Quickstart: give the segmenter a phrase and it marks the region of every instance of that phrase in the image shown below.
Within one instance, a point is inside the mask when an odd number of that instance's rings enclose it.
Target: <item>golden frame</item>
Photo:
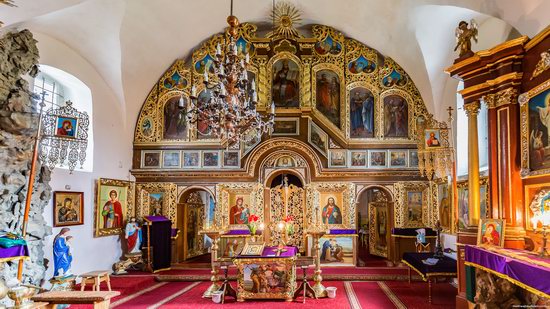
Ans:
[[[284,299],[287,301],[292,301],[296,287],[296,257],[290,257],[286,258],[238,258],[233,260],[238,270],[237,283],[237,301],[241,302],[247,299]],[[275,263],[284,265],[289,274],[286,279],[284,292],[274,293],[270,292],[264,293],[255,293],[245,290],[244,269],[246,265],[255,264],[265,265],[266,264],[273,264]]]
[[[170,143],[178,143],[185,142],[190,140],[191,133],[191,129],[190,122],[186,120],[186,130],[185,137],[181,139],[169,139],[165,138],[164,133],[165,116],[164,109],[165,111],[165,106],[171,99],[183,96],[189,106],[191,99],[184,91],[173,90],[167,92],[160,97],[158,107],[157,105],[160,125],[160,130],[159,132],[160,136],[160,140]]]
[[[273,100],[272,94],[273,76],[273,68],[276,62],[283,60],[290,60],[294,62],[298,67],[299,71],[297,83],[299,88],[298,99],[299,104],[298,107],[289,107],[291,108],[277,107],[276,110],[277,114],[281,114],[287,112],[299,112],[301,107],[305,105],[303,93],[303,89],[306,85],[302,82],[303,70],[303,64],[301,60],[295,55],[287,51],[283,51],[278,53],[270,59],[267,64],[268,85],[268,89],[264,90],[263,89],[257,92],[264,92],[266,95],[267,101],[262,105],[266,106],[270,105]],[[263,102],[258,102],[259,106]]]
[[[495,219],[492,218],[488,219],[480,219],[479,221],[477,235],[477,241],[476,243],[479,247],[479,245],[488,246],[494,246],[502,248],[504,245],[505,237],[506,221],[503,219]],[[482,241],[482,235],[483,231],[482,231],[485,224],[492,224],[490,223],[495,223],[499,224],[501,228],[501,232],[499,236],[499,244],[497,245],[493,245],[483,244]]]
[[[442,223],[441,212],[441,204],[440,187],[447,187],[447,197],[449,205],[449,215],[448,213],[449,225],[447,226],[442,226],[442,231],[448,233],[453,234],[455,231],[455,215],[454,202],[455,198],[452,186],[447,177],[442,179],[438,179],[434,181],[431,187],[431,191],[433,214],[432,225],[434,226],[438,219]]]
[[[341,68],[334,64],[328,63],[323,63],[315,65],[312,69],[311,78],[311,87],[312,103],[313,115],[320,121],[328,127],[333,129],[339,135],[344,136],[344,132],[347,130],[346,117],[345,113],[346,109],[342,102],[346,100],[346,86],[344,77],[343,72]],[[324,116],[322,112],[317,109],[317,73],[324,70],[331,71],[337,75],[340,83],[339,106],[339,111],[340,127],[337,126]]]
[[[170,183],[162,183],[140,183],[136,185],[136,217],[141,218],[151,215],[149,195],[155,193],[162,193],[163,197],[162,214],[172,221],[172,225],[175,226],[177,218],[177,188],[176,184]]]
[[[379,113],[382,119],[383,117],[385,109],[384,99],[388,96],[395,95],[402,97],[405,101],[407,105],[408,119],[408,137],[389,137],[385,136],[385,132],[384,128],[385,124],[385,120],[383,119],[378,122],[380,138],[385,141],[400,142],[404,142],[408,143],[416,140],[415,131],[414,129],[416,124],[415,111],[415,104],[411,97],[409,93],[400,89],[394,89],[392,88],[381,93],[379,99]]]
[[[540,204],[543,198],[549,194],[550,194],[550,184],[546,183],[541,183],[537,184],[533,184],[524,186],[524,198],[525,204],[530,207],[525,207],[525,213],[526,231],[534,231],[533,225],[531,221],[534,215],[540,215],[541,213]]]
[[[429,184],[426,182],[399,182],[394,185],[396,192],[396,201],[394,218],[395,222],[395,227],[408,227],[413,228],[430,226],[432,215],[430,212],[431,199],[429,197]],[[409,222],[407,214],[408,206],[408,192],[422,192],[422,217],[420,221]]]
[[[99,237],[115,235],[121,234],[123,232],[125,223],[123,220],[122,225],[124,226],[113,228],[99,228],[99,213],[101,206],[100,204],[101,200],[100,194],[103,186],[119,187],[126,190],[126,212],[124,215],[127,217],[123,219],[127,219],[132,216],[134,216],[135,209],[134,208],[134,195],[135,183],[133,182],[121,180],[103,178],[99,178],[97,182],[96,193],[96,197],[94,213],[94,237]]]
[[[389,203],[383,202],[372,202],[368,204],[368,208],[369,220],[372,224],[369,224],[369,251],[371,254],[387,258],[390,247],[391,236],[391,232],[388,228],[391,226],[390,223],[391,218],[388,218],[390,214],[389,207]],[[378,208],[385,208],[386,212],[386,230],[386,245],[385,249],[380,248],[376,246],[377,238],[378,240],[377,234],[375,229],[380,227],[380,222],[378,222],[377,211]]]
[[[312,183],[307,186],[306,191],[306,222],[308,227],[320,226],[324,226],[328,229],[355,229],[356,221],[355,184],[351,183]],[[343,215],[342,224],[326,224],[322,223],[322,206],[321,195],[326,195],[327,199],[331,195],[341,195],[341,203],[340,210]]]
[[[345,110],[344,108],[346,126],[345,131],[345,137],[349,140],[350,144],[361,143],[373,141],[379,139],[381,135],[380,132],[380,128],[378,124],[382,121],[381,117],[382,113],[381,107],[382,107],[379,93],[379,89],[368,83],[364,81],[355,81],[357,82],[352,82],[346,85],[345,95]],[[373,112],[373,137],[367,138],[351,138],[351,119],[350,115],[351,109],[350,107],[351,91],[357,88],[364,88],[370,91],[374,97]]]
[[[220,226],[222,230],[235,229],[240,230],[249,228],[244,224],[230,224],[229,215],[231,205],[229,205],[230,201],[230,196],[239,194],[244,195],[250,195],[250,213],[259,216],[259,222],[265,222],[264,213],[264,189],[262,183],[222,183],[216,185],[216,193],[217,205],[214,216],[216,222],[220,222]]]
[[[245,242],[245,244],[241,252],[240,253],[241,256],[260,256],[262,255],[265,244],[264,242],[260,243],[255,243]]]
[[[550,174],[550,168],[547,168],[535,171],[531,170],[529,156],[530,156],[529,151],[529,101],[536,96],[550,89],[550,78],[529,91],[519,95],[518,99],[520,106],[520,124],[521,146],[521,178],[527,178],[542,175]]]

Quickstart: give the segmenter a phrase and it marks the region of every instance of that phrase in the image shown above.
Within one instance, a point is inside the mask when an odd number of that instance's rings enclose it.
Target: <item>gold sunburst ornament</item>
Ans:
[[[302,37],[295,28],[295,25],[298,25],[302,21],[300,12],[297,8],[290,4],[286,2],[279,2],[274,6],[270,16],[272,19],[274,28],[272,32],[267,37],[274,38],[280,37],[287,38],[291,38]]]

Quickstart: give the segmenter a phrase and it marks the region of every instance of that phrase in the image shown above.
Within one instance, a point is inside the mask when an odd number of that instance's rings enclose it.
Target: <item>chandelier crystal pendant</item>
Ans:
[[[225,144],[229,146],[239,141],[249,142],[255,139],[260,139],[264,133],[271,134],[273,128],[275,112],[275,106],[273,102],[267,115],[263,115],[256,110],[258,99],[255,80],[249,81],[247,67],[250,63],[250,56],[247,50],[239,53],[237,43],[237,28],[239,24],[237,17],[233,16],[231,8],[231,15],[227,17],[229,38],[224,39],[225,47],[218,43],[213,63],[210,69],[213,74],[213,79],[209,75],[209,68],[205,68],[203,79],[208,100],[199,100],[196,85],[191,86],[191,105],[186,113],[189,123],[207,122],[210,135],[220,139]],[[180,107],[185,107],[185,102],[180,102]]]

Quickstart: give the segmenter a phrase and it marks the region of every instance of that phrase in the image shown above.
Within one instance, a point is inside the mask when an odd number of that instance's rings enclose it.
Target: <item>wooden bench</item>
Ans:
[[[81,291],[85,291],[86,284],[90,283],[93,284],[92,287],[92,291],[100,291],[100,286],[101,282],[105,282],[107,283],[108,291],[111,291],[110,279],[109,275],[110,271],[94,271],[79,275],[82,277],[81,286]]]
[[[34,302],[45,302],[49,305],[45,308],[56,308],[60,304],[93,304],[93,309],[105,309],[109,308],[111,298],[118,296],[121,293],[117,291],[103,291],[105,292],[97,291],[49,291],[51,292],[40,293],[31,298]]]

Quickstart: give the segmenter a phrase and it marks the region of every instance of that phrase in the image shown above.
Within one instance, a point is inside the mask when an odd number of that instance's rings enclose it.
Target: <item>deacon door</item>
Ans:
[[[206,253],[204,246],[204,240],[198,232],[203,228],[204,216],[204,204],[194,203],[183,203],[183,209],[184,223],[182,232],[183,240],[183,261]]]

